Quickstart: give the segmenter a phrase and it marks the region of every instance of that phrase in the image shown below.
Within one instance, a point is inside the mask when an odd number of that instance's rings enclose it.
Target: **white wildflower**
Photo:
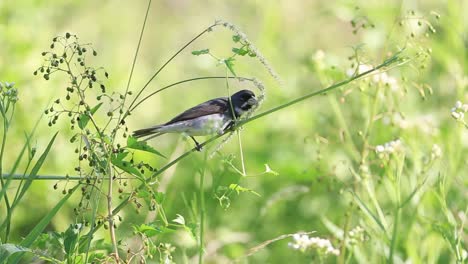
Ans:
[[[358,243],[363,242],[367,240],[367,236],[365,230],[360,226],[356,226],[356,227],[349,231],[348,234],[348,240],[347,240],[349,244],[353,245]]]
[[[313,60],[318,61],[320,61],[324,59],[325,58],[325,54],[324,51],[319,49],[319,50],[316,51],[313,56]]]
[[[460,109],[464,112],[466,112],[464,113],[468,112],[468,104],[463,104]]]
[[[464,115],[463,113],[454,111],[452,112],[451,113],[452,117],[457,120],[463,119]]]
[[[333,247],[329,239],[323,239],[319,237],[310,237],[305,234],[295,234],[293,236],[294,242],[288,243],[288,246],[296,250],[300,250],[300,251],[304,252],[308,250],[317,250],[319,253],[327,255],[331,254],[332,255],[339,255],[339,250]]]
[[[431,157],[432,159],[436,159],[441,157],[442,155],[442,151],[439,145],[435,144],[432,146]]]
[[[464,104],[460,101],[456,101],[455,106],[451,108],[451,115],[454,119],[463,123],[464,121],[464,113],[468,112],[468,104]]]
[[[377,145],[375,148],[376,153],[378,154],[379,158],[382,158],[387,157],[392,154],[401,152],[403,150],[403,146],[401,140],[399,139],[397,139],[392,141],[384,143],[383,145]]]
[[[379,146],[376,146],[375,150],[377,153],[381,153],[385,151],[385,147],[381,145],[377,145]]]

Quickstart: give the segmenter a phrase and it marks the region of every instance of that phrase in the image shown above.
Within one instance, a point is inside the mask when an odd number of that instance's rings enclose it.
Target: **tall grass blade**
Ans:
[[[42,219],[24,239],[24,240],[19,243],[19,246],[24,247],[30,247],[33,243],[40,235],[46,227],[51,221],[58,211],[78,188],[81,184],[77,184],[76,186],[69,190],[67,194],[56,204],[54,208],[52,208],[48,214],[42,218]],[[19,254],[12,257],[10,263],[15,264],[19,263],[24,254]]]

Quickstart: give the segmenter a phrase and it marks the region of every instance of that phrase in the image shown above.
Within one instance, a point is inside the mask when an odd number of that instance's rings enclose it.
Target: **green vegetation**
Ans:
[[[324,3],[315,1],[226,3],[211,1],[204,6],[184,1],[128,3],[41,1],[17,1],[0,2],[0,110],[2,119],[0,161],[0,263],[426,263],[467,263],[468,165],[468,38],[467,4],[462,1],[370,1]],[[240,89],[254,90],[260,105],[236,121],[234,127],[223,135],[201,138],[202,152],[187,137],[171,134],[141,142],[130,135],[134,130],[166,122],[176,114],[202,101],[231,94]]]

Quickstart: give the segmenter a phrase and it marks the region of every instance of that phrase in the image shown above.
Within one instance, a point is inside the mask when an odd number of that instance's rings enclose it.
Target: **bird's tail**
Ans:
[[[138,138],[149,136],[151,135],[158,136],[164,134],[158,130],[162,127],[160,126],[155,126],[153,127],[147,128],[134,131],[132,135],[133,137]]]

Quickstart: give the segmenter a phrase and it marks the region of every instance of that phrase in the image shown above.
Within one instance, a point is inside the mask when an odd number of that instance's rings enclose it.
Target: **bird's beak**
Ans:
[[[252,98],[248,99],[247,104],[251,105],[252,106],[257,105],[258,103],[257,99],[254,97],[250,97]]]

